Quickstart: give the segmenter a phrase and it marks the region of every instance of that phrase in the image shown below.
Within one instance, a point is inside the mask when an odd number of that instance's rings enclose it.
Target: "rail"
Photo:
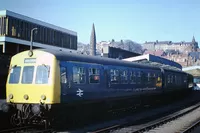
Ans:
[[[157,127],[162,125],[166,123],[174,120],[178,118],[191,112],[200,107],[200,103],[198,103],[194,105],[180,111],[178,111],[172,114],[161,118],[155,121],[148,124],[143,125],[138,127],[133,130],[130,131],[133,133],[139,133],[151,130],[151,129],[155,129]],[[87,133],[97,133],[110,132],[114,131],[113,132],[117,131],[115,132],[120,132],[120,128],[121,129],[125,128],[128,124],[129,123],[125,123],[121,125],[115,125],[108,127],[100,129],[95,131],[89,132]],[[197,126],[200,123],[196,123]],[[191,130],[192,128],[193,127],[195,126],[191,126]],[[188,132],[187,131],[183,132],[184,133]],[[189,127],[188,130],[190,130]],[[134,126],[133,124],[132,126]]]

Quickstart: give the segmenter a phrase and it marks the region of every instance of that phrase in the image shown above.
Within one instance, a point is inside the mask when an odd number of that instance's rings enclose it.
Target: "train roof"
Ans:
[[[77,52],[77,51],[68,50],[62,51],[64,50],[59,50],[43,49],[38,49],[36,50],[40,50],[51,53],[52,54],[59,60],[64,61],[76,61],[90,63],[100,64],[109,65],[117,65],[121,66],[128,67],[134,66],[140,68],[145,68],[147,67],[153,69],[161,69],[158,67],[151,66],[149,65],[145,65],[137,63],[130,62],[117,59],[108,58],[104,57],[95,56],[85,55]]]
[[[33,52],[38,50],[41,51],[47,52],[52,54],[58,59],[56,60],[65,61],[83,62],[88,63],[100,64],[107,65],[116,65],[126,67],[132,67],[143,68],[147,68],[156,70],[160,70],[161,68],[157,66],[153,66],[144,64],[141,64],[133,62],[126,61],[115,59],[104,57],[94,56],[86,55],[79,53],[78,52],[74,50],[58,49],[59,50],[51,49],[34,49]],[[170,71],[179,72],[185,73],[185,72],[178,70],[173,70],[162,68],[162,69]]]

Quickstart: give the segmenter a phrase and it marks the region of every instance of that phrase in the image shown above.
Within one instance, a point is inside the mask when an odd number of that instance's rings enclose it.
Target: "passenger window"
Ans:
[[[147,75],[147,80],[149,84],[151,81],[151,74],[149,72]]]
[[[130,78],[131,84],[137,83],[136,82],[136,73],[132,71],[130,73]]]
[[[35,83],[38,84],[48,84],[49,73],[50,71],[50,67],[45,65],[41,65],[37,67],[36,76],[36,78]]]
[[[173,75],[171,75],[171,83],[173,83]]]
[[[140,83],[141,83],[141,72],[138,72],[137,78],[137,82]]]
[[[168,83],[170,83],[170,75],[168,75]]]
[[[111,79],[111,83],[119,83],[119,70],[117,70],[111,69],[110,71]]]
[[[9,83],[11,84],[15,84],[19,82],[20,75],[21,69],[21,67],[13,67],[10,71],[10,76]]]
[[[77,84],[81,84],[85,83],[85,78],[86,80],[85,75],[85,69],[82,67],[73,67],[73,82]]]
[[[122,71],[121,72],[121,82],[122,84],[126,84],[128,81],[128,77],[127,72],[128,71],[124,70]]]
[[[100,79],[99,73],[100,75],[99,69],[95,68],[90,68],[89,71],[89,83],[99,83]]]
[[[22,84],[31,84],[33,80],[34,66],[25,66],[23,69],[22,82],[21,80]]]
[[[60,70],[61,79],[61,83],[62,83],[66,84],[67,82],[67,77],[65,76],[67,76],[66,72],[67,72],[65,67],[61,67]]]

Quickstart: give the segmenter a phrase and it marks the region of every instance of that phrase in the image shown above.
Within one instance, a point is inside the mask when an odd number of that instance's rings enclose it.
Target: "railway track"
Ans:
[[[125,128],[122,128],[118,130],[112,131],[112,133],[121,132],[141,133],[144,132],[144,133],[148,132],[152,132],[156,133],[165,132],[172,133],[177,132],[186,133],[190,131],[197,126],[200,122],[200,118],[199,114],[200,110],[200,103],[197,103],[197,104],[182,110],[174,113],[165,117],[161,118],[157,120],[143,125],[137,126],[133,126]]]
[[[116,124],[102,128],[100,128],[97,130],[91,130],[87,133],[102,133],[109,132],[114,133],[125,132],[130,133],[128,132],[135,133],[139,133],[147,131],[151,131],[154,132],[158,131],[158,133],[162,132],[160,129],[164,128],[162,127],[161,126],[166,124],[188,114],[193,113],[193,111],[199,110],[200,112],[200,103],[198,103],[194,105],[181,110],[174,113],[158,119],[154,121],[149,122],[145,124],[139,125],[137,124],[137,120],[134,122],[128,120],[125,122],[121,122],[120,124]],[[186,131],[182,133],[186,133],[189,126],[188,125],[190,124],[185,124],[185,127],[181,127],[181,129],[179,129],[179,133],[180,132],[184,129]],[[189,129],[188,130],[193,130],[192,127],[190,127],[191,129]],[[191,121],[187,121],[190,123],[191,125]],[[165,132],[168,131],[167,129]],[[187,118],[188,120],[190,119],[188,118]],[[156,114],[151,114],[154,115]],[[195,115],[194,116],[195,118]],[[148,117],[147,118],[148,120]]]

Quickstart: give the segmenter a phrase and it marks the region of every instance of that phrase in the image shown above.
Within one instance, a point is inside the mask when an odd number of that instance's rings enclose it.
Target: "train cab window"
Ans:
[[[128,83],[128,75],[126,70],[122,70],[124,71],[121,71],[121,83],[124,84]]]
[[[112,69],[110,70],[111,80],[110,78],[112,84],[113,82],[114,84],[117,83],[119,83],[119,70]]]
[[[19,82],[20,75],[21,69],[21,67],[15,66],[17,67],[13,67],[10,71],[10,76],[9,83],[11,84],[15,84]]]
[[[86,81],[85,74],[85,69],[82,67],[73,67],[73,83],[80,84],[86,83],[84,82]]]
[[[61,67],[60,70],[60,74],[61,78],[59,79],[61,79],[61,83],[66,84],[67,83],[67,79],[66,75],[67,77],[66,72],[67,72],[65,67]]]
[[[132,84],[136,83],[136,73],[132,71],[130,73],[130,83]]]
[[[24,84],[31,84],[33,80],[34,66],[25,66],[23,69],[22,79],[21,83]]]
[[[36,76],[35,83],[38,84],[48,84],[49,74],[50,70],[50,66],[44,65],[39,65],[41,66],[37,66]]]
[[[99,69],[95,68],[90,68],[89,71],[89,83],[99,83],[100,79],[100,75],[99,77],[100,74]]]

